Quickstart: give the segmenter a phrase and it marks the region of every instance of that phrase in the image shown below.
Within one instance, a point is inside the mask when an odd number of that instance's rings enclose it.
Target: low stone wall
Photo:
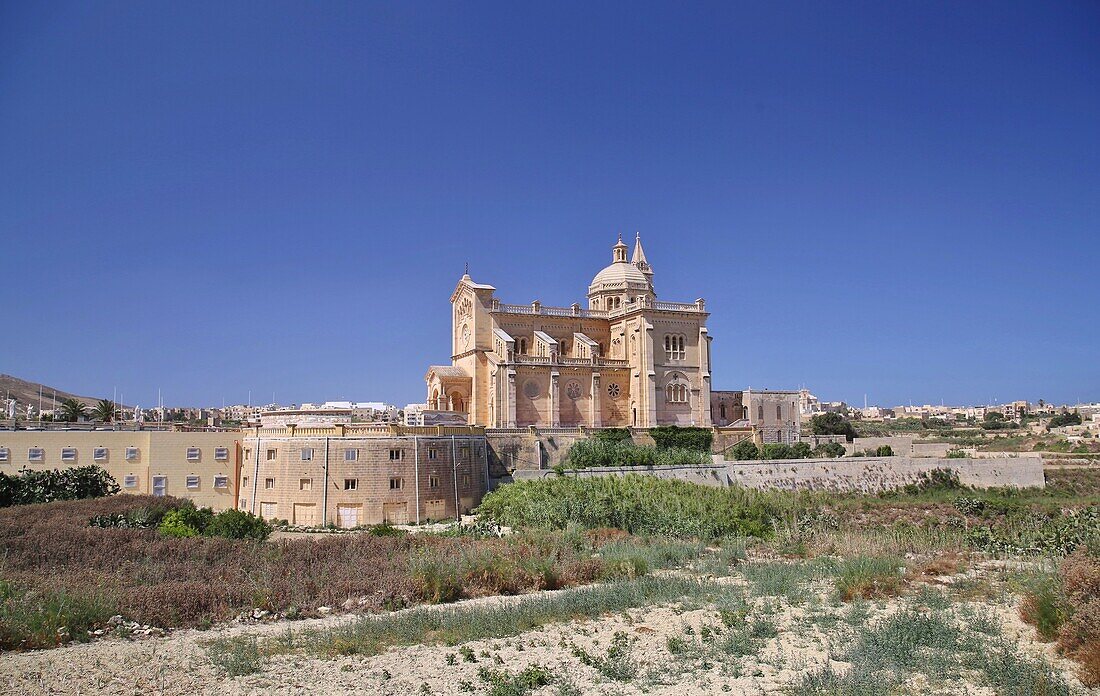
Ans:
[[[957,459],[895,456],[736,462],[732,463],[718,459],[714,465],[698,467],[633,467],[585,469],[567,474],[584,477],[638,473],[714,486],[739,485],[755,489],[822,490],[871,493],[898,488],[918,480],[921,474],[937,468],[955,470],[964,485],[981,488],[996,487],[1045,487],[1042,460],[1036,456],[995,459]],[[551,471],[518,471],[513,475],[516,480],[533,479],[557,475]]]
[[[845,444],[846,453],[850,455],[854,452],[860,452],[868,450],[874,450],[882,446],[890,446],[895,456],[937,457],[944,458],[953,446],[947,443],[928,442],[917,439],[911,436],[892,436],[888,437],[856,437],[852,443]]]

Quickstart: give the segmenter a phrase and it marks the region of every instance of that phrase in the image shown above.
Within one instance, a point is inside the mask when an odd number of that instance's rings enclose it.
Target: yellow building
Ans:
[[[105,469],[117,482],[124,493],[172,496],[191,499],[196,505],[222,510],[234,507],[236,500],[236,483],[239,479],[240,456],[238,432],[185,432],[140,430],[67,431],[0,431],[0,472],[16,476],[21,469],[46,470],[92,465]]]
[[[452,295],[452,365],[432,366],[426,374],[428,409],[464,413],[467,423],[497,428],[529,426],[648,427],[667,424],[709,426],[711,422],[710,336],[705,325],[708,316],[703,299],[688,303],[658,301],[652,271],[638,238],[630,260],[621,237],[612,250],[612,263],[598,272],[587,290],[587,306],[551,307],[536,301],[528,305],[504,304],[496,296],[494,286],[476,283],[465,273]]]

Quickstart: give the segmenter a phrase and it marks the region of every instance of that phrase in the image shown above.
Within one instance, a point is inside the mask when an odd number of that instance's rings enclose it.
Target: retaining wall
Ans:
[[[638,473],[714,486],[739,485],[755,489],[818,490],[876,492],[898,488],[918,480],[921,474],[937,468],[956,471],[963,485],[981,488],[996,487],[1045,487],[1042,459],[1036,456],[995,459],[958,459],[894,456],[848,458],[729,462],[719,459],[712,466],[692,467],[646,467],[590,468],[568,474],[582,477]],[[515,480],[534,479],[557,475],[551,471],[515,471]]]

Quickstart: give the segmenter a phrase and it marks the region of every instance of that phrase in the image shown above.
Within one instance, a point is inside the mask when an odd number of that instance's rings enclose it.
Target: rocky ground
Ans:
[[[392,648],[375,656],[317,656],[298,649],[265,657],[255,673],[232,677],[212,662],[212,645],[223,639],[258,638],[261,645],[293,644],[305,632],[336,628],[358,620],[355,616],[331,616],[314,620],[236,623],[204,631],[188,630],[126,638],[112,636],[53,650],[0,654],[0,692],[32,694],[346,694],[424,695],[431,694],[532,694],[566,696],[585,694],[749,694],[798,693],[804,675],[830,665],[841,674],[848,669],[843,648],[861,629],[903,609],[921,607],[915,596],[845,603],[835,599],[826,583],[812,583],[808,597],[795,602],[753,591],[743,577],[722,578],[745,609],[735,613],[708,602],[642,607],[589,620],[552,624],[508,638],[476,640],[460,646],[424,645]],[[1020,620],[1014,595],[956,599],[950,606],[951,615],[976,625],[979,617],[1024,656],[1044,658],[1074,691],[1086,693],[1073,675],[1073,665],[1055,655],[1052,646],[1035,641],[1035,631]],[[1002,691],[965,676],[933,684],[921,673],[908,677],[906,687],[913,693],[994,694]],[[522,602],[528,597],[474,599],[463,605]],[[974,579],[975,570],[959,578]]]

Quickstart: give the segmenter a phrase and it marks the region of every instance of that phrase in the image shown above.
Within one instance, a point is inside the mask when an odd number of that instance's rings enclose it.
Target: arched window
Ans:
[[[722,420],[726,420],[726,406],[723,402],[720,406],[720,417]]]
[[[665,342],[666,358],[669,360],[682,360],[686,358],[685,341],[685,336],[676,334],[670,334],[665,336]]]
[[[777,420],[782,420],[782,412],[781,405],[777,403],[776,408],[776,416]]]
[[[758,405],[758,420],[763,423],[764,417],[764,408],[762,404]]]
[[[686,381],[682,375],[674,373],[666,386],[666,401],[670,403],[688,403],[689,399],[689,387]]]
[[[526,355],[527,353],[527,342],[526,338],[519,338],[519,348],[518,350],[519,354]]]

